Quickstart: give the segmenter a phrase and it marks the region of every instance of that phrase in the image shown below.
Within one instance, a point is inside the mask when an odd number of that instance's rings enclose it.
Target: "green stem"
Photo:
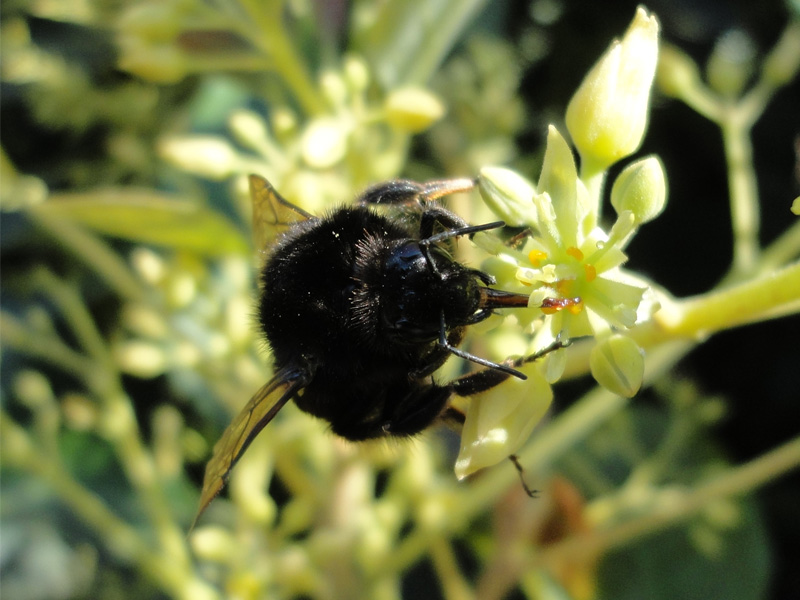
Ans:
[[[2,345],[13,349],[21,353],[38,358],[66,372],[83,379],[91,377],[95,369],[93,362],[64,344],[60,339],[50,335],[45,337],[39,332],[32,331],[8,313],[0,312],[0,330],[2,330]]]
[[[46,293],[49,298],[60,310],[65,321],[83,349],[91,358],[105,369],[113,364],[108,348],[84,302],[77,292],[77,288],[62,281],[46,268],[39,268],[34,273],[33,278],[37,285]]]
[[[797,259],[800,254],[800,220],[796,220],[793,224],[764,250],[759,266],[760,272],[766,274],[783,265],[791,260]]]
[[[628,330],[627,335],[636,341],[638,345],[648,352],[647,365],[651,363],[653,353],[671,350],[672,346],[688,348],[715,332],[800,312],[800,261],[734,286],[720,288],[699,296],[676,301],[665,296],[661,297],[662,308],[651,320]],[[586,374],[589,369],[589,357],[594,340],[572,344],[567,355],[567,364],[562,375],[562,379],[570,379]]]
[[[750,137],[750,116],[743,111],[733,108],[724,112],[723,120],[720,124],[727,166],[730,208],[734,243],[734,253],[732,270],[739,275],[750,273],[756,268],[760,252],[758,237],[760,226],[760,211],[756,175],[753,163],[753,152]]]
[[[449,540],[438,536],[430,545],[430,553],[445,600],[473,600],[475,595],[462,574]]]
[[[124,562],[136,564],[151,579],[175,598],[199,598],[211,600],[219,596],[203,582],[196,579],[187,564],[176,564],[169,555],[163,556],[148,546],[134,528],[129,526],[110,511],[103,501],[75,481],[60,465],[38,451],[25,431],[4,413],[0,413],[0,436],[4,464],[33,473],[46,481],[58,495],[80,519],[95,531],[111,552]]]
[[[779,316],[794,314],[800,310],[800,262],[796,262],[782,269],[745,282],[735,286],[717,290],[701,296],[680,301],[672,307],[666,307],[654,315],[654,321],[666,338],[701,339],[718,331]],[[643,332],[652,333],[648,324],[640,328]],[[634,338],[642,334],[634,332]]]
[[[555,565],[566,559],[578,561],[600,555],[613,548],[623,546],[634,540],[657,532],[686,520],[717,500],[746,494],[795,469],[800,468],[800,436],[744,465],[730,469],[709,482],[703,483],[687,493],[681,494],[673,488],[664,491],[670,495],[670,502],[653,502],[654,508],[645,514],[614,526],[604,531],[599,531],[587,536],[574,536],[546,549],[533,559],[529,568],[535,569],[545,565]]]
[[[98,237],[67,220],[54,218],[47,214],[47,204],[32,208],[29,212],[34,221],[97,273],[120,297],[129,300],[142,300],[145,295],[143,287],[131,271],[125,261],[104,242]]]
[[[170,563],[177,568],[188,568],[190,562],[186,546],[184,533],[173,518],[158,473],[153,456],[144,446],[131,400],[119,386],[119,380],[108,381],[108,388],[97,394],[104,402],[104,421],[108,423],[106,435],[119,457],[128,478],[136,490]]]
[[[112,444],[119,457],[129,479],[138,492],[164,548],[168,553],[173,564],[188,565],[189,560],[182,532],[173,519],[158,476],[153,457],[144,446],[130,398],[124,392],[118,371],[87,308],[76,292],[45,271],[40,271],[35,278],[63,311],[63,315],[71,325],[77,338],[93,354],[93,360],[87,360],[67,347],[58,339],[42,340],[40,336],[32,335],[11,317],[3,314],[4,344],[14,347],[20,352],[48,359],[53,364],[76,376],[80,376],[84,383],[103,404],[102,432]]]

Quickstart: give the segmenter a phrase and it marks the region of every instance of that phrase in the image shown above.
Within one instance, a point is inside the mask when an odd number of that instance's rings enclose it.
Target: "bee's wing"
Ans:
[[[249,177],[250,194],[253,206],[253,223],[254,237],[257,249],[262,250],[270,246],[277,236],[294,223],[313,218],[310,214],[289,202],[279,194],[271,184],[265,178],[251,173]]]
[[[257,391],[244,408],[234,419],[224,432],[221,438],[214,446],[212,456],[206,467],[198,511],[192,524],[192,529],[204,511],[226,483],[234,466],[256,436],[275,416],[278,412],[307,382],[307,373],[301,369],[287,367],[279,371],[270,381]]]

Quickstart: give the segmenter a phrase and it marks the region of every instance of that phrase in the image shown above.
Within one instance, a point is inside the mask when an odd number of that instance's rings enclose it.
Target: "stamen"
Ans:
[[[554,287],[561,297],[568,297],[572,295],[574,286],[574,279],[561,279],[556,282]]]
[[[582,251],[576,247],[572,246],[566,249],[566,254],[571,256],[581,262],[584,258],[584,255]]]
[[[534,249],[529,252],[528,257],[529,260],[534,266],[539,267],[543,261],[547,260],[548,256],[546,252],[536,249]]]
[[[590,282],[597,278],[597,272],[595,266],[587,263],[588,264],[584,264],[584,269],[585,273],[586,281]]]

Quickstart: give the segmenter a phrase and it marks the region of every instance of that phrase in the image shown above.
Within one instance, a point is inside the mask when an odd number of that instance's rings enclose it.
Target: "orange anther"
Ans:
[[[567,255],[571,256],[579,261],[583,261],[584,255],[582,251],[576,247],[569,247],[566,251]]]
[[[541,262],[548,258],[548,254],[546,252],[536,249],[534,249],[529,252],[528,257],[529,261],[535,266],[540,266]]]
[[[596,269],[593,265],[589,264],[584,264],[584,269],[587,283],[593,281],[597,277],[597,273]]]

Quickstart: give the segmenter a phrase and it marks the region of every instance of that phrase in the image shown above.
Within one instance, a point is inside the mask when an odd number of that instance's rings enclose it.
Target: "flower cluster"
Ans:
[[[324,107],[305,120],[287,103],[278,101],[270,105],[268,118],[255,110],[240,108],[234,111],[227,122],[233,141],[218,135],[167,135],[160,141],[159,152],[164,159],[183,170],[214,180],[225,180],[236,175],[242,197],[246,197],[247,175],[257,173],[267,178],[289,199],[302,198],[303,208],[314,214],[339,202],[351,193],[377,181],[396,177],[402,166],[410,137],[427,129],[444,115],[445,109],[440,99],[423,87],[409,85],[399,86],[379,96],[374,94],[372,76],[363,58],[349,54],[338,67],[322,72],[317,83]]]
[[[569,104],[566,123],[582,162],[579,174],[571,147],[555,127],[550,127],[541,174],[536,185],[506,168],[488,167],[481,170],[480,189],[485,202],[508,224],[522,228],[525,234],[506,244],[488,234],[476,234],[474,242],[492,255],[484,268],[496,276],[500,287],[530,292],[531,324],[545,322],[534,334],[531,352],[545,347],[556,339],[569,340],[590,336],[597,340],[589,360],[592,373],[601,385],[628,398],[639,390],[645,369],[642,350],[624,331],[649,318],[658,306],[655,301],[643,302],[649,287],[646,281],[620,268],[627,259],[624,249],[640,225],[652,220],[664,209],[667,185],[661,160],[652,155],[629,164],[613,182],[610,201],[617,213],[615,223],[606,231],[600,224],[601,195],[607,167],[637,150],[645,132],[650,91],[657,61],[658,23],[641,8],[623,39],[615,42],[588,75]],[[469,410],[456,471],[461,477],[500,460],[518,450],[553,399],[548,383],[557,380],[564,369],[567,348],[551,353],[543,367],[536,364],[524,367],[529,381],[517,382],[518,394],[506,389],[474,399]]]

